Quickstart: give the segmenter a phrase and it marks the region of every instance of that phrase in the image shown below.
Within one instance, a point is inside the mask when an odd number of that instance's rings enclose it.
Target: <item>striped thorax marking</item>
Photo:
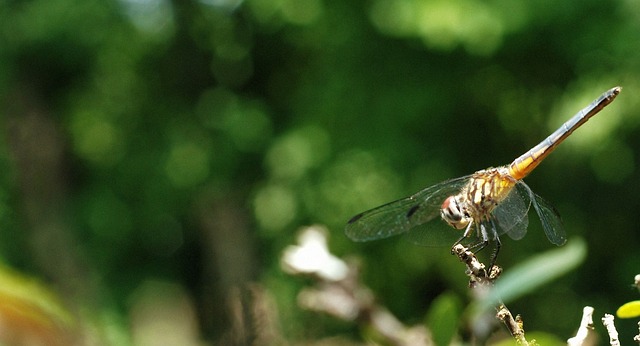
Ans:
[[[492,168],[475,172],[471,177],[467,185],[463,188],[459,194],[453,196],[449,196],[443,203],[441,207],[441,216],[445,222],[457,229],[465,229],[465,235],[469,236],[471,233],[471,225],[482,220],[489,220],[491,213],[496,206],[506,198],[517,182],[514,178],[509,175],[507,166]]]
[[[509,175],[507,167],[499,167],[479,171],[473,174],[468,185],[460,194],[466,194],[466,200],[468,205],[469,213],[472,218],[483,219],[487,219],[489,215],[500,202],[505,199],[508,194],[515,185],[517,181]]]

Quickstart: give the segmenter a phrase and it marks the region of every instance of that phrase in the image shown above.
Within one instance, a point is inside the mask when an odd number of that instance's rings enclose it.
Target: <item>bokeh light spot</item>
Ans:
[[[222,130],[239,150],[247,152],[262,150],[266,142],[272,138],[272,121],[260,103],[246,100],[242,100],[236,95],[227,89],[223,88],[216,88],[203,93],[198,103],[196,110],[197,114],[205,125],[217,129]]]
[[[262,228],[269,233],[276,233],[285,228],[288,224],[294,220],[297,210],[297,202],[293,191],[285,187],[277,185],[269,185],[259,190],[254,199],[254,212],[257,220]]]
[[[270,119],[262,110],[256,107],[250,107],[227,113],[223,125],[228,134],[238,148],[244,151],[253,151],[259,149],[267,139],[271,137],[272,128]]]
[[[502,18],[495,9],[483,2],[471,0],[437,1],[424,2],[420,1],[394,1],[380,0],[375,2],[370,13],[371,21],[381,31],[389,34],[401,36],[415,36],[421,38],[426,46],[433,49],[444,51],[449,51],[461,45],[471,54],[478,55],[490,55],[501,45],[505,30]]]
[[[174,25],[173,20],[173,11],[170,2],[166,0],[119,0],[126,14],[135,26],[139,29],[151,34],[156,34],[169,33],[173,32]]]
[[[304,25],[312,24],[315,21],[322,15],[322,3],[318,0],[286,0],[282,2],[282,11],[286,19],[290,22],[295,24]]]
[[[342,225],[346,222],[347,218],[367,209],[393,200],[402,197],[399,177],[390,168],[369,152],[356,150],[346,153],[330,165],[325,171],[318,186],[313,188],[318,191],[312,194],[305,195],[305,202],[308,209],[313,211],[317,218],[324,220],[330,224],[338,224]]]
[[[296,129],[280,138],[272,145],[267,154],[266,160],[269,170],[274,177],[281,178],[297,179],[303,176],[310,168],[317,167],[328,158],[330,150],[330,141],[328,135],[324,129],[316,126],[308,126],[302,128]]]
[[[82,112],[75,115],[72,119],[71,129],[76,153],[84,159],[100,165],[110,165],[118,161],[121,157],[123,153],[123,142],[120,133],[113,123],[103,118],[98,114],[91,114]]]
[[[202,343],[199,339],[196,309],[192,300],[187,291],[181,285],[170,282],[159,281],[150,279],[144,282],[135,290],[130,299],[130,313],[133,344],[138,345],[174,345],[195,346]]]
[[[194,143],[186,142],[175,145],[170,151],[165,167],[165,171],[170,181],[177,187],[190,187],[198,184],[204,181],[209,176],[209,158],[205,150]]]

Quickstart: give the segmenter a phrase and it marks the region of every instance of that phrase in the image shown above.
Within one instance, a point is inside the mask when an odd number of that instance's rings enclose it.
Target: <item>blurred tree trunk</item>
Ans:
[[[90,301],[91,290],[88,284],[86,262],[79,259],[78,246],[72,234],[67,209],[68,178],[65,169],[65,143],[51,112],[51,107],[31,85],[25,83],[11,91],[3,113],[7,115],[8,146],[15,167],[21,205],[21,218],[25,225],[23,229],[29,232],[26,236],[29,247],[27,257],[36,265],[62,296],[68,307],[76,308],[81,304]]]
[[[249,231],[248,218],[241,207],[238,199],[229,195],[222,197],[205,196],[200,203],[199,214],[202,232],[202,242],[201,246],[203,266],[202,271],[202,294],[200,306],[204,330],[219,335],[233,329],[234,335],[229,338],[235,339],[234,344],[251,344],[250,340],[255,338],[253,326],[250,317],[251,303],[252,299],[249,290],[250,283],[255,280],[258,266],[255,259],[253,239]]]

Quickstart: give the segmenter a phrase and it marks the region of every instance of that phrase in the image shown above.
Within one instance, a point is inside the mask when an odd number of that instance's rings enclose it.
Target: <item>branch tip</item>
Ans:
[[[594,328],[593,316],[594,308],[586,305],[583,309],[583,313],[580,325],[577,332],[575,336],[567,340],[568,346],[579,346],[584,345],[587,339],[592,332]]]
[[[614,316],[610,314],[605,314],[602,320],[603,325],[606,327],[608,335],[609,335],[609,344],[612,346],[620,346],[620,342],[618,337],[618,333],[615,327],[614,320]]]

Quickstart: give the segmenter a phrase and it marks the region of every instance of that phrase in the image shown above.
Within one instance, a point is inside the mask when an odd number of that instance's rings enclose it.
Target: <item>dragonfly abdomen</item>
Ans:
[[[587,121],[614,100],[616,96],[620,93],[622,87],[614,87],[603,94],[589,105],[581,110],[550,135],[544,140],[533,148],[513,161],[509,166],[509,174],[517,180],[521,180],[534,170],[555,148],[579,127]]]

